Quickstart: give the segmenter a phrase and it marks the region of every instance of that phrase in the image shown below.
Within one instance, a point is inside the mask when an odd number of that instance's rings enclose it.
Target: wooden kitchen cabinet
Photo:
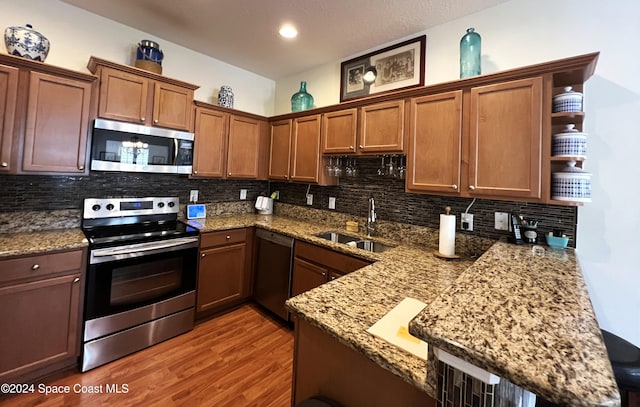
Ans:
[[[377,154],[404,153],[405,137],[404,127],[405,123],[405,104],[404,99],[367,105],[361,107],[324,113],[322,127],[322,154]]]
[[[406,191],[504,199],[540,200],[541,196],[542,94],[543,77],[534,77],[415,98],[410,101],[409,138]],[[465,121],[468,125],[468,131],[463,130]]]
[[[541,197],[541,173],[542,115],[542,76],[472,88],[470,92],[469,125],[469,178],[468,183],[469,195],[474,196],[501,197],[537,199]]]
[[[1,139],[0,152],[2,159],[1,171],[20,174],[70,174],[75,175],[87,173],[87,150],[90,122],[95,115],[93,93],[96,78],[93,76],[8,55],[0,55],[0,111],[2,115],[0,122],[0,135]]]
[[[407,162],[406,191],[443,193],[460,192],[462,132],[462,91],[454,91],[440,94],[425,96],[412,99],[410,104],[409,139]]]
[[[86,266],[86,249],[14,258],[0,261],[0,268],[3,272],[0,278],[0,326],[3,330],[0,340],[0,382],[25,382],[62,369],[75,366],[80,352],[80,339],[82,328],[82,309],[84,286],[84,270]]]
[[[337,179],[326,175],[324,169],[325,163],[320,153],[321,115],[312,115],[299,117],[292,119],[276,121],[271,123],[269,174],[269,179],[284,181],[292,181],[325,185],[337,185]]]
[[[98,116],[107,119],[123,121],[144,125],[161,127],[184,131],[192,131],[193,109],[194,92],[198,86],[179,81],[129,66],[117,64],[91,56],[88,66],[89,70],[100,77],[100,84],[98,110]]]
[[[216,232],[202,233],[200,244],[200,256],[198,270],[197,297],[196,311],[198,317],[206,316],[223,310],[238,304],[248,299],[251,295],[251,288],[252,284],[251,277],[254,229],[250,228],[246,228]]]
[[[334,279],[354,271],[371,264],[371,262],[344,254],[328,249],[296,240],[294,251],[294,262],[292,282],[292,291],[291,295],[294,296],[314,288]]]
[[[0,172],[9,172],[12,167],[12,156],[13,134],[15,121],[16,105],[18,90],[19,69],[8,65],[0,65]]]
[[[200,102],[195,102],[197,106],[195,112],[195,136],[193,177],[253,179],[266,179],[266,158],[267,126],[266,119],[257,117],[234,114],[215,109],[210,105]]]

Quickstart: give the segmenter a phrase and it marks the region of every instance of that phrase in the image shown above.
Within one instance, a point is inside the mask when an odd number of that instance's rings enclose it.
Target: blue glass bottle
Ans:
[[[464,78],[479,75],[481,74],[481,38],[479,34],[474,31],[474,28],[468,28],[466,33],[462,38],[460,42],[460,78]]]
[[[314,102],[313,96],[307,92],[306,87],[306,81],[302,81],[300,85],[300,90],[296,93],[292,95],[291,100],[291,108],[292,112],[296,112],[313,108]]]

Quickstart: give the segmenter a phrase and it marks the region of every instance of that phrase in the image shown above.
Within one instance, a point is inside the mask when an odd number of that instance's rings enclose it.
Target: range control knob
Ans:
[[[107,204],[106,207],[106,209],[110,211],[114,209],[114,205],[112,204]]]
[[[160,202],[156,205],[160,208],[162,208],[166,205],[162,202]]]
[[[168,202],[168,206],[171,208],[172,208],[176,205],[175,204],[173,201],[169,201],[171,202]]]
[[[92,210],[97,212],[98,211],[101,209],[101,206],[97,204],[95,204],[92,206]]]

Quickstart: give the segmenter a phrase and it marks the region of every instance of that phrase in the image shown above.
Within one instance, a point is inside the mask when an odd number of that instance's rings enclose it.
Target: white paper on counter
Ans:
[[[409,334],[408,329],[408,325],[411,320],[426,307],[426,304],[418,300],[408,297],[403,300],[367,330],[371,334],[392,344],[401,348],[426,361],[428,345],[427,343]]]

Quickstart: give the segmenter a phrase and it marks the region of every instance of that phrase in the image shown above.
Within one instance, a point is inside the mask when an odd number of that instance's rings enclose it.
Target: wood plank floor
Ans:
[[[0,406],[96,406],[100,405],[121,406],[143,405],[148,406],[198,406],[279,407],[290,406],[293,350],[293,333],[291,329],[266,315],[255,305],[247,304],[233,311],[197,325],[192,331],[85,373],[72,372],[44,381],[46,385],[71,386],[71,394],[61,395],[45,395],[35,393],[16,396],[0,400]],[[73,386],[84,386],[99,390],[98,386],[102,385],[102,394],[74,393]],[[127,385],[129,392],[119,394],[106,392],[106,385]]]

